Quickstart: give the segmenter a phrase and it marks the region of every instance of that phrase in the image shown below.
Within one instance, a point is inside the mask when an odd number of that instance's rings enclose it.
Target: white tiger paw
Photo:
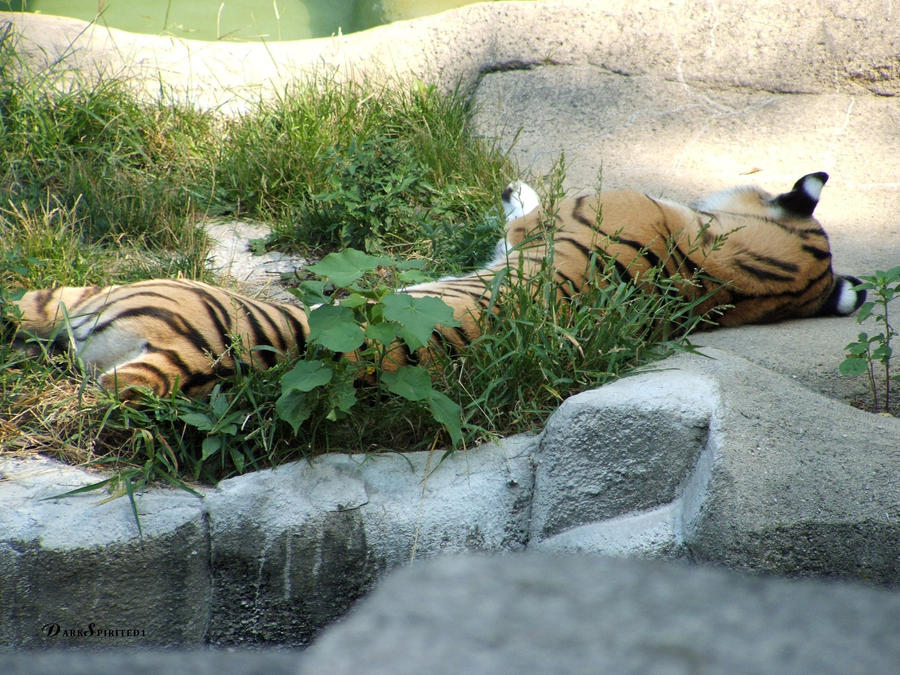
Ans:
[[[538,196],[534,189],[522,181],[515,181],[508,185],[502,194],[502,200],[507,223],[528,214],[540,206],[540,201]]]

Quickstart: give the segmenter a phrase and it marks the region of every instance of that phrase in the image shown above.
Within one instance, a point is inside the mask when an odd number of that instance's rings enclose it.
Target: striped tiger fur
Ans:
[[[479,319],[490,301],[488,288],[498,272],[509,267],[527,277],[537,271],[548,254],[544,229],[550,227],[554,252],[553,263],[560,299],[577,294],[584,285],[591,255],[604,251],[623,279],[639,279],[650,267],[661,266],[668,274],[697,279],[697,284],[682,284],[682,293],[692,297],[709,294],[697,311],[725,306],[716,322],[729,326],[827,314],[850,315],[866,297],[851,288],[859,280],[833,274],[827,235],[812,215],[828,175],[820,171],[800,178],[789,192],[773,196],[755,187],[734,188],[705,198],[694,208],[625,189],[565,200],[549,222],[539,207],[536,193],[521,182],[508,187],[503,196],[508,223],[493,261],[477,272],[400,289],[410,295],[439,297],[452,307],[460,327],[438,327],[435,340],[459,348],[479,335]],[[235,369],[229,348],[232,336],[240,336],[245,347],[272,346],[254,353],[262,367],[271,366],[281,354],[303,354],[310,327],[302,307],[258,301],[208,284],[184,280],[150,280],[121,286],[30,290],[17,303],[21,312],[21,328],[34,336],[70,339],[81,358],[99,373],[99,384],[129,398],[128,389],[139,385],[165,396],[177,387],[190,396],[207,395],[217,378]],[[414,355],[394,352],[400,363]],[[65,316],[69,329],[59,332]]]
[[[280,354],[302,354],[309,328],[305,311],[299,306],[277,304],[249,298],[225,289],[200,282],[187,280],[154,279],[119,286],[67,287],[27,292],[17,303],[21,311],[21,329],[37,337],[52,337],[62,346],[72,343],[81,359],[99,375],[99,384],[106,389],[118,390],[123,398],[130,398],[127,389],[143,385],[163,397],[177,386],[188,395],[201,397],[211,390],[216,380],[233,373],[235,366],[231,351],[232,336],[240,336],[246,348],[265,345],[275,349],[254,350],[254,361],[265,368],[274,365]]]

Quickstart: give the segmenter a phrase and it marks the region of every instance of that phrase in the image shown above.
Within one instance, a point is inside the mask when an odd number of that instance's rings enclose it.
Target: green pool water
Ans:
[[[339,32],[350,33],[397,20],[419,17],[468,4],[474,0],[0,0],[0,11],[23,11],[66,16],[87,20],[96,19],[107,26],[138,33],[165,34],[200,40],[233,39],[238,40],[291,40],[330,36]]]

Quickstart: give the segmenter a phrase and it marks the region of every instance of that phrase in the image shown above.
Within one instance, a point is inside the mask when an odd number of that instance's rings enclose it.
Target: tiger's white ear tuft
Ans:
[[[827,179],[827,174],[821,172],[804,176],[801,180],[802,189],[813,202],[818,202],[823,188]]]
[[[780,208],[787,214],[807,218],[811,217],[816,207],[823,188],[829,177],[826,172],[816,172],[802,177],[794,185],[791,191],[777,196],[772,200],[772,204]]]
[[[537,194],[530,186],[519,180],[508,185],[502,194],[502,200],[507,223],[528,214],[540,206],[540,201]]]

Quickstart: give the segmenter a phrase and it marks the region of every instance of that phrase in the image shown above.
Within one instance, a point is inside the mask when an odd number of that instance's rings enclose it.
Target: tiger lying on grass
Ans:
[[[812,215],[828,175],[820,171],[800,178],[791,191],[773,197],[756,187],[739,187],[706,197],[694,208],[623,189],[561,201],[557,215],[547,220],[532,189],[520,183],[509,186],[502,196],[507,214],[506,235],[494,260],[478,272],[405,288],[403,294],[440,297],[452,308],[459,327],[436,329],[433,342],[457,348],[479,335],[479,317],[490,303],[489,285],[497,271],[509,266],[526,277],[538,271],[551,246],[560,299],[575,296],[583,286],[591,257],[604,252],[622,278],[637,278],[655,265],[669,274],[696,281],[678,284],[682,294],[695,298],[710,294],[697,309],[702,313],[724,305],[716,323],[727,326],[829,314],[848,315],[860,306],[865,296],[852,288],[858,279],[833,274],[828,237]],[[100,385],[129,398],[128,388],[144,385],[163,397],[177,387],[195,398],[207,395],[217,378],[235,368],[229,348],[236,334],[248,348],[268,344],[284,354],[303,353],[310,330],[305,310],[298,306],[265,302],[195,281],[158,279],[117,286],[30,290],[17,303],[21,311],[21,330],[66,344],[70,337],[81,359],[98,373]],[[280,356],[269,349],[256,352],[261,366],[270,367]],[[553,231],[550,240],[541,234],[548,227]],[[59,330],[66,320],[70,328]]]

